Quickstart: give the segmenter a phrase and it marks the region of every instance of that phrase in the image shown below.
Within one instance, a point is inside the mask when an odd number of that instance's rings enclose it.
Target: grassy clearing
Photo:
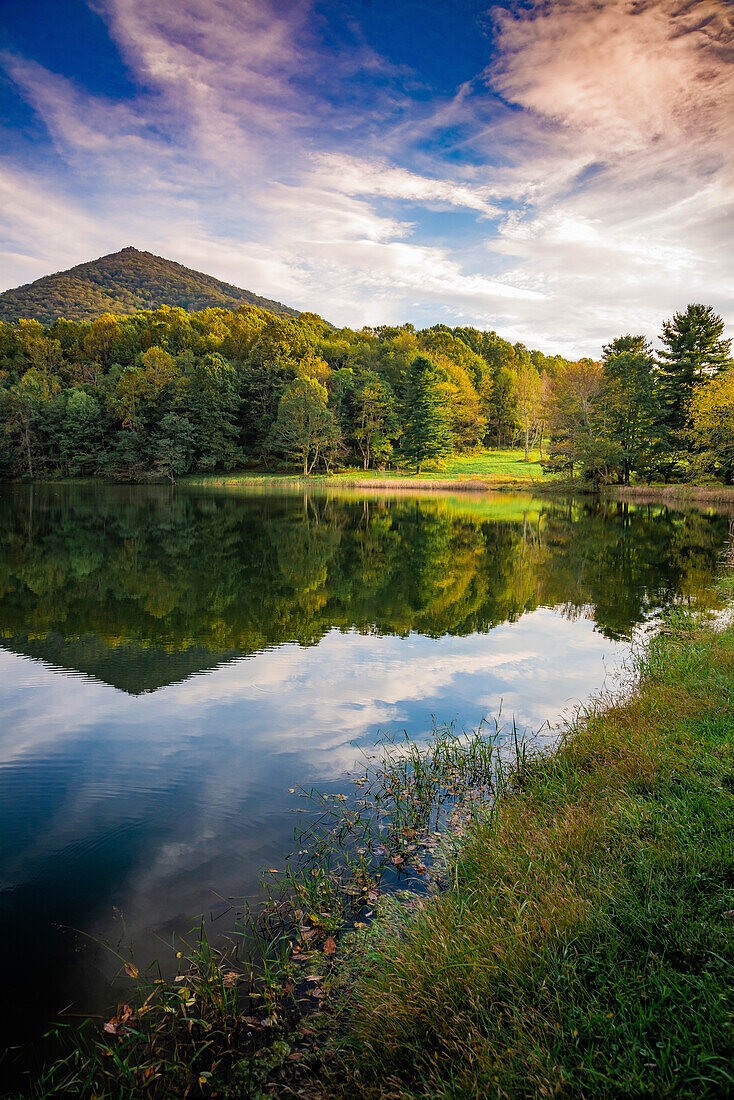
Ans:
[[[556,754],[525,760],[491,810],[471,821],[449,871],[450,889],[425,905],[392,907],[385,929],[372,936],[354,971],[356,981],[345,1004],[345,1040],[324,1095],[398,1098],[523,1097],[694,1097],[734,1095],[734,627],[718,631],[696,619],[673,618],[639,662],[639,684],[626,700],[587,713],[568,730]]]
[[[438,466],[429,468],[416,475],[406,471],[392,475],[372,470],[364,472],[346,471],[335,476],[359,477],[380,479],[390,476],[415,478],[419,480],[445,479],[450,480],[478,479],[482,480],[511,479],[522,481],[530,481],[544,477],[538,453],[532,451],[529,462],[525,463],[523,451],[518,449],[488,450],[466,455],[456,455],[444,461]]]
[[[277,484],[282,483],[297,483],[317,484],[321,482],[353,484],[404,482],[435,483],[437,487],[444,483],[472,482],[509,484],[541,481],[544,476],[537,452],[531,452],[530,461],[525,463],[523,450],[488,450],[466,455],[456,455],[438,465],[426,468],[419,474],[405,470],[373,470],[363,471],[354,468],[342,470],[329,475],[313,475],[306,479],[290,473],[245,472],[226,475],[186,476],[181,483],[197,485],[233,485],[247,483]]]

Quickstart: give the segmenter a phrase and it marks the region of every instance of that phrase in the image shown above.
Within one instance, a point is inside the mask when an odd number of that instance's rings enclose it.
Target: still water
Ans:
[[[295,784],[341,790],[360,750],[389,730],[425,737],[433,719],[469,728],[498,713],[534,730],[615,681],[636,632],[672,600],[701,598],[710,589],[729,523],[723,516],[609,504],[548,501],[509,495],[429,498],[310,494],[255,495],[226,489],[65,487],[0,488],[0,930],[3,946],[3,1036],[33,1038],[44,1019],[69,1005],[80,1011],[114,999],[108,983],[116,964],[93,940],[132,940],[140,962],[167,954],[164,944],[205,913],[213,936],[230,926],[229,898],[255,895],[261,867],[279,865],[293,846]]]

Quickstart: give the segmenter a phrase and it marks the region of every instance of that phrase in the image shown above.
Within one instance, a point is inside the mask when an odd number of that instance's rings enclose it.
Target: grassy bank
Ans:
[[[402,908],[382,933],[369,938],[345,1012],[348,1040],[339,1047],[336,1070],[324,1094],[370,1097],[699,1097],[734,1095],[734,631],[683,617],[671,621],[638,664],[639,683],[625,700],[594,710],[568,730],[555,754],[526,761],[515,774],[512,790],[469,827],[450,872],[452,888],[424,905]]]

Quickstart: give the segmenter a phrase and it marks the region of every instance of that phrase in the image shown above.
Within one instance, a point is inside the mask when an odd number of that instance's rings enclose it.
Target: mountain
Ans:
[[[172,261],[132,247],[126,247],[120,251],[39,279],[31,283],[0,293],[0,321],[15,321],[21,318],[34,318],[48,325],[57,317],[80,321],[91,321],[102,313],[131,314],[138,310],[153,309],[165,304],[193,311],[211,307],[234,309],[243,304],[258,306],[282,317],[296,317],[299,312],[280,303],[257,295]]]

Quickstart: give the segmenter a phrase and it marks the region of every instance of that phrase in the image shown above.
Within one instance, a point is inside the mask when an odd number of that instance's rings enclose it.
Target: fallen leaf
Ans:
[[[126,963],[124,968],[127,975],[131,978],[137,978],[139,974],[138,968],[132,963]]]
[[[323,948],[324,954],[328,956],[333,956],[336,951],[336,943],[333,936],[328,936],[325,941]]]
[[[323,975],[310,975],[305,978],[305,981],[310,982],[319,982],[323,981]]]
[[[291,1062],[295,1062],[300,1060],[304,1056],[299,1052],[293,1052],[287,1056],[287,1060]]]
[[[404,863],[404,858],[400,855],[392,857],[391,861],[394,865],[398,866]]]

